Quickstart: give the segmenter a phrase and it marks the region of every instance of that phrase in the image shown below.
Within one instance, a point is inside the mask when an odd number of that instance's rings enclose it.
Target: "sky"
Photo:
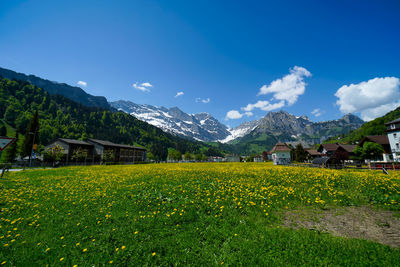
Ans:
[[[141,104],[170,107],[176,106],[188,113],[208,112],[228,126],[234,127],[243,122],[261,118],[270,111],[284,110],[298,116],[305,115],[315,122],[336,119],[351,112],[368,121],[400,106],[400,1],[344,1],[339,0],[315,1],[164,1],[118,1],[88,0],[84,1],[0,0],[0,67],[80,87],[91,94],[105,96],[109,101],[126,100]]]

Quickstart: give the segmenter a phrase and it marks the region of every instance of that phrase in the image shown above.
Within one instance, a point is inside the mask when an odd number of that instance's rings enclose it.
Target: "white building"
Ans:
[[[275,165],[279,165],[290,164],[291,160],[290,159],[290,155],[291,149],[284,143],[278,143],[271,149],[273,164]]]
[[[390,146],[394,161],[400,161],[400,118],[385,124],[386,126],[386,130],[390,145]]]

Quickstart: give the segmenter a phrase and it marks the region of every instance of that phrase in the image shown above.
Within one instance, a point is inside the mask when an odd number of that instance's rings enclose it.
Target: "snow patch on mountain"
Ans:
[[[170,108],[170,109],[163,107],[157,107],[150,105],[142,105],[133,103],[133,102],[121,100],[109,103],[116,109],[126,112],[139,119],[144,121],[172,134],[191,138],[200,141],[217,141],[225,138],[230,135],[227,127],[214,118],[208,113],[188,114],[176,107]]]

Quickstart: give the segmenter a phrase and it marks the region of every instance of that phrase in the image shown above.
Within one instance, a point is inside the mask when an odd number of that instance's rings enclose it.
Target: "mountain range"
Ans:
[[[137,104],[130,101],[125,101],[121,100],[109,103],[112,107],[130,114],[139,119],[145,121],[170,133],[180,136],[194,139],[199,141],[229,143],[233,144],[244,143],[248,144],[257,143],[263,144],[263,148],[268,143],[278,141],[301,141],[304,143],[313,144],[320,143],[329,138],[338,135],[347,133],[358,128],[365,122],[353,114],[348,114],[337,120],[321,122],[313,122],[306,116],[294,116],[285,111],[270,112],[264,117],[260,119],[244,123],[234,128],[229,128],[207,113],[189,114],[184,112],[177,107],[169,108]]]
[[[276,112],[270,112],[264,117],[257,121],[255,128],[243,136],[235,139],[229,143],[236,146],[236,151],[251,153],[258,153],[267,147],[269,149],[277,142],[300,142],[306,146],[310,146],[321,143],[329,138],[334,136],[347,134],[352,131],[358,129],[365,122],[356,116],[351,114],[345,115],[339,119],[321,122],[312,122],[307,116],[295,116],[285,111],[280,111]]]
[[[225,125],[222,124],[208,113],[188,114],[184,112],[177,107],[170,108],[170,109],[163,107],[157,107],[150,105],[144,105],[136,104],[130,101],[119,100],[121,101],[110,102],[111,106],[119,110],[126,112],[139,119],[164,130],[165,131],[179,136],[191,138],[200,141],[217,141],[225,138],[230,135],[230,133]]]

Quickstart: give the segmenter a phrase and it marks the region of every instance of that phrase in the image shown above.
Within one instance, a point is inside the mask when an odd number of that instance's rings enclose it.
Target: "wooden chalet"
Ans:
[[[93,161],[95,155],[94,154],[94,148],[93,144],[91,144],[85,141],[71,139],[65,138],[59,138],[53,141],[45,147],[45,150],[51,149],[56,146],[59,146],[63,148],[63,153],[64,155],[62,161],[64,161],[67,163],[73,161],[77,161],[77,159],[72,159],[73,154],[76,150],[80,149],[87,152],[87,157],[81,160],[90,161],[88,162]]]
[[[318,149],[317,151],[321,153],[323,155],[329,157],[333,156],[333,155],[336,151],[338,147],[338,144],[321,144]]]
[[[305,151],[307,155],[307,159],[311,160],[317,158],[322,157],[322,153],[321,153],[314,149],[305,149]]]
[[[391,162],[393,159],[393,157],[390,144],[389,139],[387,135],[376,135],[374,136],[367,136],[362,139],[359,143],[358,145],[361,147],[363,147],[364,143],[367,142],[371,142],[376,143],[382,146],[384,150],[384,152],[382,156],[382,161],[385,162]]]
[[[94,139],[88,139],[87,142],[93,145],[95,149],[96,154],[99,160],[103,160],[103,156],[105,151],[112,151],[114,155],[114,161],[119,162],[124,162],[129,163],[145,161],[146,159],[146,149],[140,147],[120,144],[116,144],[112,142],[104,140]]]
[[[46,146],[44,150],[48,150],[58,145],[63,148],[63,152],[65,156],[63,157],[62,161],[68,163],[72,161],[100,162],[104,160],[104,153],[111,150],[113,155],[114,155],[114,159],[109,159],[110,161],[117,162],[123,162],[127,163],[142,162],[146,160],[146,149],[140,147],[120,144],[116,144],[112,142],[104,140],[93,139],[89,139],[85,141],[63,138],[58,138]],[[77,160],[78,159],[72,159],[73,154],[78,148],[86,152],[87,156],[86,158]]]

